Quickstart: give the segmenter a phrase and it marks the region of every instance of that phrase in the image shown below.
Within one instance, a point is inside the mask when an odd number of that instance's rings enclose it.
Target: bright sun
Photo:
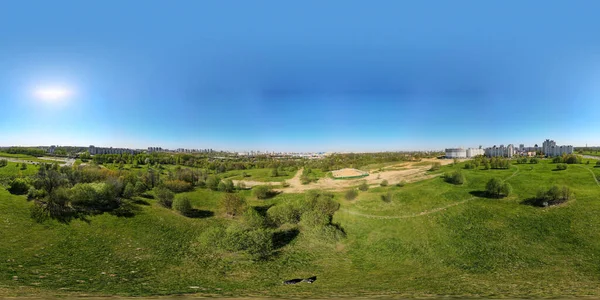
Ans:
[[[57,102],[65,100],[72,95],[72,91],[70,89],[63,87],[38,87],[34,92],[35,96],[41,100],[53,102]]]

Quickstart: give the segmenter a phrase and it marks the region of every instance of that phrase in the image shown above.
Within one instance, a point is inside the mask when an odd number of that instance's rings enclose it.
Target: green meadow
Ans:
[[[273,229],[278,237],[270,257],[258,260],[242,251],[225,251],[207,242],[216,229],[245,221],[225,216],[220,205],[225,193],[198,188],[175,196],[189,198],[193,207],[201,213],[194,217],[186,217],[161,206],[151,197],[136,197],[136,215],[125,217],[107,213],[65,223],[50,220],[39,224],[30,218],[31,202],[24,196],[13,195],[0,186],[0,296],[120,296],[191,295],[229,297],[347,297],[366,296],[422,297],[433,296],[533,297],[600,296],[600,183],[600,168],[594,168],[595,163],[574,165],[560,171],[547,159],[537,164],[512,164],[508,170],[463,169],[464,163],[445,166],[433,173],[451,172],[459,168],[466,178],[463,185],[447,183],[441,176],[401,186],[376,187],[359,193],[355,200],[345,200],[343,192],[334,193],[334,200],[341,204],[332,221],[346,232],[340,240],[325,239],[304,228],[302,224],[285,224]],[[575,195],[569,202],[549,207],[534,207],[525,203],[541,189],[546,189],[555,184],[569,186]],[[306,195],[283,193],[266,200],[258,200],[249,189],[237,192],[246,198],[247,203],[261,213],[273,206],[305,201]],[[509,183],[514,191],[506,198],[487,198],[483,192],[488,180],[495,177]],[[283,280],[318,276],[313,284],[282,285]],[[21,170],[11,163],[0,169],[0,177],[12,176]],[[32,175],[36,169],[31,165],[20,175]],[[268,174],[256,173],[247,179],[265,178]],[[381,198],[390,195],[387,202]]]

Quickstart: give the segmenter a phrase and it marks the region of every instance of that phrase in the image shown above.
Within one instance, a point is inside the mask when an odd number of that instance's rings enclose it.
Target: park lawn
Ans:
[[[106,214],[90,217],[89,223],[78,221],[62,224],[53,221],[38,225],[29,218],[30,203],[22,196],[13,196],[0,187],[0,296],[61,296],[94,295],[142,296],[199,293],[206,296],[303,297],[393,296],[398,297],[435,296],[527,297],[600,296],[597,284],[600,279],[600,215],[599,188],[592,174],[600,175],[600,168],[583,165],[569,165],[567,170],[554,172],[555,164],[543,159],[539,164],[512,165],[509,170],[462,170],[466,179],[465,185],[453,185],[437,177],[399,187],[395,186],[372,188],[351,201],[343,200],[343,192],[334,198],[342,204],[332,220],[346,231],[346,238],[336,242],[319,239],[307,232],[302,232],[276,249],[276,255],[265,261],[254,261],[244,254],[219,252],[201,244],[202,235],[211,228],[239,221],[219,214],[218,203],[225,193],[199,189],[175,197],[189,197],[195,208],[214,213],[200,218],[187,218],[160,206],[150,198],[135,216],[127,218]],[[575,199],[558,206],[542,208],[521,204],[538,190],[553,184],[569,184],[575,195]],[[509,197],[501,199],[484,198],[480,192],[491,177],[504,178],[515,189]],[[249,204],[265,208],[279,203],[303,200],[304,194],[280,194],[269,200],[256,200],[251,191],[242,191]],[[282,280],[314,276],[319,276],[315,284],[283,285]],[[380,201],[380,195],[389,191],[395,195],[390,203]],[[439,173],[462,168],[463,163],[454,166],[443,166]],[[420,214],[450,204],[456,205],[430,213]]]
[[[272,168],[261,168],[263,169],[258,169],[236,170],[228,171],[224,173],[218,174],[222,179],[241,180],[255,181],[274,182],[282,182],[286,180],[291,179],[295,175],[297,171],[279,171],[279,176],[275,177],[271,177]],[[243,177],[243,173],[246,173],[247,177]]]

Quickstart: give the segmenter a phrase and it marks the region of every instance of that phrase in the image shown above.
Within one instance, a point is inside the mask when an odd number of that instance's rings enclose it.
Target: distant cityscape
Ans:
[[[558,146],[554,140],[547,139],[543,142],[541,147],[536,144],[531,147],[525,147],[524,143],[516,147],[512,144],[496,146],[497,145],[483,149],[481,145],[477,148],[449,148],[445,149],[445,154],[446,158],[471,158],[480,155],[484,155],[488,157],[504,157],[511,158],[514,156],[535,156],[540,152],[547,156],[551,157],[560,156],[564,154],[574,154],[574,147],[571,145],[564,145]]]

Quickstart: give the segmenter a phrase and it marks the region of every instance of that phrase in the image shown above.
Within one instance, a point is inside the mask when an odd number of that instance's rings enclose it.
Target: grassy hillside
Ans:
[[[144,199],[148,205],[139,205],[139,210],[134,217],[118,217],[107,213],[89,218],[88,222],[78,220],[63,224],[53,221],[37,224],[29,216],[30,203],[22,196],[13,196],[0,187],[0,296],[39,295],[155,295],[197,293],[222,296],[249,296],[310,297],[376,295],[424,296],[431,295],[490,296],[509,296],[513,297],[587,295],[599,296],[600,264],[600,187],[594,177],[600,177],[600,169],[589,165],[570,165],[565,171],[555,171],[555,164],[543,161],[539,164],[512,165],[509,170],[462,170],[467,182],[462,185],[452,185],[439,177],[402,186],[378,187],[360,193],[354,201],[344,200],[342,192],[334,197],[342,205],[332,220],[343,228],[347,236],[339,242],[329,241],[286,225],[278,229],[281,234],[290,233],[276,246],[275,254],[265,261],[256,261],[246,254],[226,252],[207,245],[204,239],[210,230],[240,221],[225,217],[219,212],[218,203],[224,193],[200,189],[176,196],[190,198],[194,207],[206,213],[196,218],[188,218],[159,206],[151,199]],[[569,185],[576,197],[563,205],[544,208],[522,204],[539,190],[554,184]],[[513,192],[508,198],[494,199],[482,197],[486,182],[493,177],[501,178],[512,185]],[[268,200],[255,200],[250,191],[243,191],[250,205],[262,207],[303,200],[305,195],[284,193]],[[319,276],[315,284],[281,285],[282,280],[314,276]],[[388,192],[393,195],[390,203],[380,200]],[[441,172],[460,167],[443,166]]]

